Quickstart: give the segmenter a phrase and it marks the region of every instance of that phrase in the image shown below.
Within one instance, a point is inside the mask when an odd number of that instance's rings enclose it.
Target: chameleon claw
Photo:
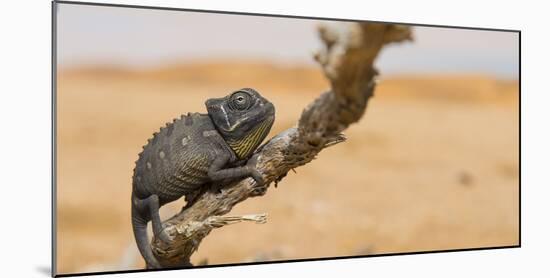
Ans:
[[[171,241],[170,237],[166,231],[164,230],[161,231],[161,232],[156,235],[156,237],[162,241],[164,243],[169,243]]]
[[[251,176],[255,181],[258,187],[259,186],[263,186],[265,182],[262,176],[262,175],[257,169],[253,168],[251,171]]]
[[[267,186],[265,186],[265,182],[260,172],[255,168],[253,168],[251,172],[251,177],[255,180],[256,184],[253,189],[253,195],[256,196],[260,196],[264,195],[267,191]]]
[[[262,175],[256,167],[259,155],[255,154],[248,160],[247,165],[249,167],[250,171],[250,176],[254,179],[258,186],[263,186],[265,182],[262,176]]]

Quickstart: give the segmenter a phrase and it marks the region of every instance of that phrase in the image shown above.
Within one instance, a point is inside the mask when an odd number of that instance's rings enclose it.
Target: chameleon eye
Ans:
[[[240,110],[245,110],[249,108],[250,104],[250,97],[251,96],[246,93],[242,92],[238,92],[234,94],[233,94],[230,99],[230,105],[233,109]]]

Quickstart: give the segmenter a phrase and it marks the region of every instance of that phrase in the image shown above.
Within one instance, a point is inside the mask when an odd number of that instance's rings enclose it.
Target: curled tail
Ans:
[[[145,260],[147,268],[161,268],[161,267],[151,250],[147,233],[147,223],[149,220],[141,214],[133,204],[132,205],[131,214],[133,231],[136,243],[139,250],[142,256]]]

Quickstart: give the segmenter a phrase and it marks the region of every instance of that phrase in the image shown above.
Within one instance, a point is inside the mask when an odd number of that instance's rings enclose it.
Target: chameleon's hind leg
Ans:
[[[160,206],[159,203],[159,199],[157,195],[154,194],[145,199],[139,199],[135,204],[137,209],[143,212],[147,211],[150,217],[152,224],[153,231],[154,235],[160,239],[165,242],[169,242],[169,237],[167,233],[163,230],[162,223],[160,217],[159,210]]]

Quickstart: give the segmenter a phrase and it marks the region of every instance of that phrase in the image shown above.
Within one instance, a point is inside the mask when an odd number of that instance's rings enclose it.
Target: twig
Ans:
[[[351,124],[360,120],[364,113],[369,99],[373,96],[377,72],[373,65],[375,59],[385,44],[412,40],[410,27],[388,24],[366,23],[349,24],[347,31],[339,33],[325,27],[319,27],[320,37],[326,47],[314,56],[321,66],[325,75],[331,83],[331,90],[321,95],[303,111],[296,127],[286,130],[270,140],[255,153],[256,165],[266,182],[264,186],[258,186],[251,177],[225,187],[221,192],[205,191],[191,201],[182,211],[163,223],[172,240],[166,243],[154,238],[151,244],[153,252],[163,267],[174,267],[191,266],[190,257],[196,251],[202,240],[215,228],[247,220],[262,223],[266,221],[265,215],[228,217],[223,215],[227,213],[237,204],[251,197],[264,195],[272,182],[278,183],[291,170],[312,161],[322,149],[346,140],[341,132]]]

